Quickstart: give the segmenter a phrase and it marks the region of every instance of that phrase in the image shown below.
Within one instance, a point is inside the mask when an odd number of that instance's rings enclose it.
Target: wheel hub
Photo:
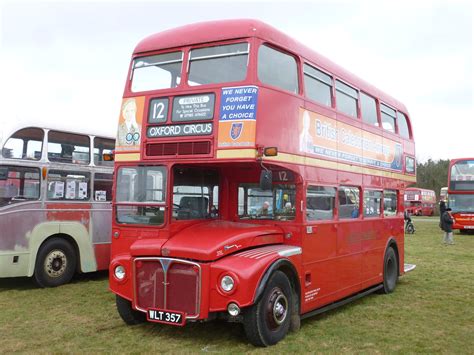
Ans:
[[[270,329],[274,330],[280,326],[284,322],[287,317],[288,311],[288,302],[287,298],[282,291],[278,287],[272,291],[267,307],[267,318]]]
[[[44,269],[47,274],[51,277],[60,277],[65,271],[67,267],[67,259],[65,253],[61,250],[52,250],[45,259],[44,265]]]

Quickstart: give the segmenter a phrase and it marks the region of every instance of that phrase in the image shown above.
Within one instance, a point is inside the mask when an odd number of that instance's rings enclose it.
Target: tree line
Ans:
[[[417,163],[417,181],[416,186],[422,188],[433,190],[436,192],[437,199],[439,199],[440,188],[447,186],[449,164],[449,160],[440,160],[434,161],[430,159],[424,163]]]
[[[430,159],[424,163],[417,163],[417,180],[416,187],[433,190],[435,191],[438,202],[439,200],[440,188],[447,186],[448,178],[449,160],[440,160],[434,161]],[[439,214],[438,205],[437,203],[435,211],[435,214]]]

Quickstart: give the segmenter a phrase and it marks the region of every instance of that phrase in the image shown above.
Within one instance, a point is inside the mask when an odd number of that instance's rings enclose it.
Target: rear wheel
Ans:
[[[116,306],[119,314],[122,319],[126,324],[130,325],[134,325],[142,323],[146,321],[146,314],[142,312],[134,310],[132,307],[131,302],[117,295],[116,296]]]
[[[388,247],[385,253],[384,261],[383,280],[383,293],[387,294],[393,292],[396,286],[398,279],[398,263],[395,251],[394,251],[393,247]]]
[[[244,316],[244,329],[248,339],[254,346],[265,346],[274,345],[285,337],[289,330],[291,318],[294,306],[293,293],[290,282],[285,274],[280,271],[276,271],[271,276],[259,301],[248,309]]]
[[[75,249],[67,240],[60,238],[53,238],[48,240],[41,246],[36,259],[34,277],[37,284],[41,287],[55,287],[69,282],[75,273],[77,260]]]

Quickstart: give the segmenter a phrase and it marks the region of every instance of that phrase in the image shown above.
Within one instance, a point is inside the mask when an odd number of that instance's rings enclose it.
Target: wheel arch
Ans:
[[[393,248],[397,259],[398,271],[399,276],[401,276],[400,269],[401,268],[400,263],[400,259],[398,246],[397,242],[394,237],[392,237],[388,240],[384,253],[384,260],[387,249],[391,247]],[[383,264],[384,265],[385,263],[385,259]]]
[[[275,261],[266,269],[258,285],[253,301],[254,304],[258,302],[263,295],[266,286],[270,277],[274,271],[282,271],[288,278],[293,289],[297,296],[297,300],[301,300],[301,290],[300,283],[297,271],[295,267],[291,261],[285,258],[283,258]]]
[[[37,225],[31,233],[29,240],[30,250],[30,256],[28,272],[29,277],[33,276],[35,269],[36,261],[39,250],[44,244],[44,243],[53,238],[61,238],[66,240],[71,244],[75,251],[77,259],[76,271],[85,272],[97,271],[97,266],[94,251],[89,234],[85,227],[82,224],[74,222],[48,222]]]

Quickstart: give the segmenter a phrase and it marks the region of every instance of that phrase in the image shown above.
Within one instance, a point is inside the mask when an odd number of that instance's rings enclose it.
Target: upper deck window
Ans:
[[[314,68],[310,65],[304,64],[304,81],[306,96],[311,99],[317,102],[330,107],[332,103],[331,97],[332,83],[332,77],[319,70]]]
[[[262,83],[272,85],[291,92],[294,93],[298,93],[298,85],[297,64],[295,58],[290,55],[284,53],[265,45],[259,47],[258,56],[258,78]]]
[[[176,52],[137,58],[133,61],[133,69],[131,87],[131,92],[137,92],[173,88],[177,86],[180,82],[182,64],[183,60],[183,52]]]
[[[90,140],[88,136],[68,133],[55,131],[50,131],[48,135],[48,157],[49,161],[54,162],[78,164],[89,164],[90,160]]]
[[[449,184],[450,184],[449,188],[452,190],[463,191],[461,190],[467,191],[474,190],[474,160],[463,160],[459,161],[452,165],[450,179]]]
[[[380,105],[381,110],[382,126],[384,129],[389,131],[393,133],[395,133],[395,127],[396,111],[393,109],[383,104]]]
[[[342,112],[348,115],[353,117],[357,117],[357,108],[358,92],[353,88],[345,84],[338,80],[336,80],[336,92],[337,108]]]
[[[98,137],[94,137],[94,164],[101,166],[113,166],[115,162],[111,161],[106,161],[102,158],[104,154],[112,154],[115,147],[115,141],[111,139],[102,138]]]
[[[409,129],[406,116],[402,113],[401,112],[397,112],[398,117],[397,120],[398,127],[399,133],[403,138],[409,139],[410,137]]]
[[[18,131],[9,138],[3,147],[2,154],[4,158],[6,158],[36,160],[41,160],[43,138],[44,134],[43,130],[39,128],[26,128]]]
[[[192,86],[229,82],[241,81],[246,78],[248,62],[249,48],[249,43],[239,43],[233,44],[193,49],[190,53],[189,66],[189,71],[188,84]]]
[[[361,108],[362,120],[365,122],[375,126],[379,126],[377,115],[376,104],[376,102],[374,98],[365,94],[361,92]]]

